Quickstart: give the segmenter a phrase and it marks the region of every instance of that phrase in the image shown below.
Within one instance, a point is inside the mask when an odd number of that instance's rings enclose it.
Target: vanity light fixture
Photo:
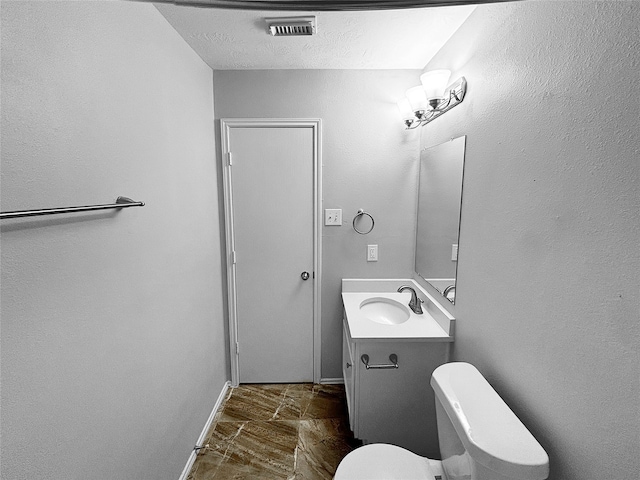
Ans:
[[[407,129],[413,129],[425,125],[463,101],[466,91],[466,79],[461,77],[446,88],[450,75],[450,70],[434,70],[423,73],[420,78],[422,85],[411,88],[406,92],[406,97],[400,100],[397,105]]]

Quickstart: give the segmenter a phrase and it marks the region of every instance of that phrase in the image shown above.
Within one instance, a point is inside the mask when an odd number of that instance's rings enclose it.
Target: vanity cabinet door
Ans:
[[[390,443],[410,450],[416,454],[430,458],[440,458],[435,411],[435,395],[429,383],[433,370],[438,366],[446,362],[449,344],[444,342],[388,342],[358,342],[357,352],[359,363],[357,373],[357,428],[353,433],[365,443]],[[391,364],[389,357],[392,353],[397,355],[398,369],[366,369],[359,357],[364,354],[368,355],[370,364]]]
[[[343,325],[343,341],[342,366],[349,417],[349,424],[352,431],[355,431],[355,420],[354,375],[353,346],[350,339],[346,322]]]

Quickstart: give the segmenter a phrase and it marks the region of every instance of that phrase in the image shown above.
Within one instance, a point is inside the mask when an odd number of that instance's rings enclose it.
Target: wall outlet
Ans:
[[[325,209],[325,226],[342,226],[342,209]]]
[[[367,248],[367,261],[369,262],[378,261],[378,245],[368,245]]]

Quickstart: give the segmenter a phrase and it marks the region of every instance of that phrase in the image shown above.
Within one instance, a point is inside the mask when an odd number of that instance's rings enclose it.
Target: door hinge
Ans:
[[[312,278],[315,279],[315,272],[312,272]]]
[[[228,152],[227,155],[227,162],[229,166],[232,166],[232,156],[231,152]]]
[[[231,260],[233,265],[235,265],[237,263],[237,259],[236,252],[234,251],[232,251],[231,256]]]
[[[236,351],[236,355],[239,355],[239,344],[237,341],[235,345]]]

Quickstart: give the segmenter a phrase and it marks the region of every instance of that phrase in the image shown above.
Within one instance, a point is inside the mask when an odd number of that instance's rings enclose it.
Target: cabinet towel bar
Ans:
[[[395,369],[399,368],[397,355],[392,353],[389,357],[391,364],[369,364],[369,356],[366,354],[362,354],[361,359],[362,363],[365,365],[366,369]]]
[[[138,202],[126,197],[119,196],[114,204],[93,205],[55,208],[32,210],[13,211],[0,213],[0,219],[25,217],[66,213],[81,212],[86,211],[112,209],[117,209],[138,206],[145,206],[144,202]]]

